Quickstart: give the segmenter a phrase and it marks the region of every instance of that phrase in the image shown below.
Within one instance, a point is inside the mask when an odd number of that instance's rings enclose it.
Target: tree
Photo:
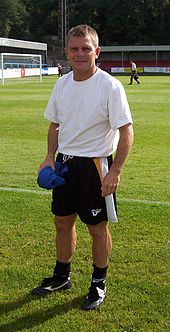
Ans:
[[[27,14],[25,8],[21,0],[0,0],[1,15],[0,26],[0,35],[3,37],[9,37],[18,38],[24,34],[22,33],[26,33],[26,28],[25,23],[27,18]],[[16,36],[16,37],[13,36],[17,35]]]
[[[128,0],[97,0],[69,0],[70,16],[70,27],[80,24],[89,24],[97,30],[100,40],[100,45],[136,45],[159,44],[169,44],[170,26],[170,0]],[[3,37],[7,37],[37,41],[42,42],[48,42],[48,46],[52,47],[51,36],[58,36],[58,30],[59,10],[58,5],[59,1],[53,0],[0,0],[1,11],[0,34]]]
[[[23,0],[29,13],[29,28],[31,39],[37,41],[37,40],[42,41],[42,42],[46,40],[48,35],[57,35],[58,33],[58,4],[59,3],[54,0],[41,0],[37,1],[31,0]]]
[[[166,5],[165,3],[164,12],[162,16],[162,20],[161,24],[162,28],[162,33],[159,40],[161,41],[161,44],[170,44],[170,3],[168,0]]]

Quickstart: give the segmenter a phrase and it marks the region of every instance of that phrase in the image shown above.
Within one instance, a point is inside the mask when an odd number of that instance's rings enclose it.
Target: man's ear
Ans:
[[[96,49],[96,59],[99,57],[101,49],[102,48],[98,47]]]

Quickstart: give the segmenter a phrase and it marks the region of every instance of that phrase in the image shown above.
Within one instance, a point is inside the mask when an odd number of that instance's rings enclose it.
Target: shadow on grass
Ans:
[[[37,325],[41,324],[49,320],[55,316],[64,313],[64,314],[70,310],[74,308],[74,309],[78,308],[80,309],[84,296],[80,296],[61,304],[58,303],[51,307],[47,309],[40,309],[26,315],[11,322],[4,324],[1,325],[1,331],[5,332],[8,331],[12,331],[12,332],[16,331],[20,331],[23,329],[30,329]],[[38,300],[38,297],[33,297],[33,296],[29,294],[24,297],[20,299],[17,301],[10,302],[7,304],[1,305],[0,310],[1,314],[6,314],[10,312],[18,309],[30,302],[37,300]],[[44,296],[40,298],[43,299],[46,297]]]

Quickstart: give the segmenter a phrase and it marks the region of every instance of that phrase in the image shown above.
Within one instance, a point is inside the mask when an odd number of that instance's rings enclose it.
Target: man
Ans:
[[[51,122],[48,133],[48,150],[47,155],[40,167],[40,171],[49,164],[55,170],[55,154],[58,149],[57,162],[63,167],[67,166],[68,171],[65,176],[65,184],[53,190],[52,210],[56,227],[56,245],[57,259],[52,278],[45,278],[39,286],[32,290],[33,294],[44,294],[63,289],[71,288],[70,275],[71,258],[76,246],[76,232],[75,223],[77,215],[85,223],[92,238],[92,244],[93,268],[91,285],[82,307],[85,311],[97,308],[103,302],[106,292],[106,275],[112,247],[112,241],[108,226],[108,220],[117,221],[115,192],[117,188],[122,167],[129,153],[133,139],[132,119],[124,89],[121,83],[107,73],[96,67],[95,62],[100,53],[97,34],[94,29],[86,25],[80,25],[71,29],[68,34],[65,52],[72,70],[57,81],[50,98],[44,116]],[[114,160],[111,158],[114,151]]]
[[[59,62],[58,64],[58,75],[59,77],[62,76],[62,66]]]
[[[131,74],[129,86],[130,85],[134,84],[133,83],[133,79],[138,83],[136,84],[140,84],[139,79],[138,81],[138,76],[136,64],[134,62],[130,61],[130,65],[132,74]]]

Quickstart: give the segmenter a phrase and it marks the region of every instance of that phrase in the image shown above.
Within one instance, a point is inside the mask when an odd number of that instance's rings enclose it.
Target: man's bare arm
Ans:
[[[54,169],[55,169],[55,154],[58,148],[58,136],[59,124],[53,123],[51,121],[50,127],[49,125],[48,136],[48,140],[47,155],[45,159],[41,165],[40,164],[39,171],[46,166],[49,165]]]

